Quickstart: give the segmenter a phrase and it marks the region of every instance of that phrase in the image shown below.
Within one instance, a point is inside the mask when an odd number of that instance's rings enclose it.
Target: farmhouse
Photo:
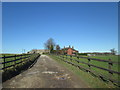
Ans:
[[[74,55],[78,53],[78,51],[74,49],[73,45],[71,49],[70,45],[69,44],[69,47],[65,47],[65,45],[63,49],[61,49],[61,50],[63,54]]]

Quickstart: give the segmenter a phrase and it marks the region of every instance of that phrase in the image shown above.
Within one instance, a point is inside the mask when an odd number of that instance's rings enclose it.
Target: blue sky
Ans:
[[[22,53],[22,49],[26,49],[26,52],[32,49],[44,49],[44,44],[50,37],[54,39],[57,45],[58,44],[59,44],[61,48],[65,46],[69,46],[70,45],[76,47],[74,48],[80,51],[78,52],[103,52],[108,51],[112,48],[118,49],[118,9],[117,2],[109,2],[103,3],[88,2],[82,3],[84,2],[75,2],[77,3],[69,2],[63,2],[59,3],[51,2],[43,3],[45,2],[33,3],[34,2],[15,3],[11,2],[13,3],[3,3],[2,12],[3,17],[2,24],[3,24],[2,31],[3,39],[2,43],[3,47],[3,53]]]

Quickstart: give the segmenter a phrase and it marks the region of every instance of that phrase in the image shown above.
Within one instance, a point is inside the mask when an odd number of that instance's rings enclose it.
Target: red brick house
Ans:
[[[69,47],[64,47],[62,50],[62,54],[73,55],[74,55],[79,52],[73,48],[75,47],[72,47],[71,49],[70,45]]]

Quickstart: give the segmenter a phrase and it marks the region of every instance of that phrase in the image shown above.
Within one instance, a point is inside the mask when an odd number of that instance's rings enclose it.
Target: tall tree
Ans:
[[[58,45],[56,45],[56,52],[58,55],[60,48],[60,46]]]
[[[56,50],[60,50],[60,46],[58,45],[56,45]]]
[[[111,49],[110,50],[113,55],[115,55],[117,51],[116,52],[115,48]]]
[[[44,43],[45,49],[46,49],[50,50],[50,54],[54,49],[55,45],[54,39],[50,38]]]

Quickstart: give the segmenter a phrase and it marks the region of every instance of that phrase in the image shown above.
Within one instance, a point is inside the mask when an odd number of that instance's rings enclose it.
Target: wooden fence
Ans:
[[[0,64],[2,67],[1,66],[0,70],[5,70],[11,67],[15,67],[14,68],[19,64],[22,64],[31,60],[32,55],[34,59],[40,56],[39,54],[22,54],[20,55],[14,55],[10,56],[2,55],[2,57],[0,57],[0,62],[1,60]],[[9,60],[8,61],[8,59],[9,59]],[[11,63],[13,64],[10,64]]]
[[[113,63],[114,64],[120,64],[120,63],[111,61],[111,59],[107,60],[98,59],[94,58],[86,57],[79,56],[65,55],[59,55],[51,54],[59,58],[65,62],[79,68],[80,69],[84,70],[84,71],[88,72],[93,75],[98,77],[105,81],[110,81],[114,84],[120,87],[120,82],[117,78],[117,80],[115,80],[112,78],[113,74],[117,74],[119,78],[120,72],[112,70]],[[90,64],[90,63],[92,60],[102,62],[107,62],[108,64],[108,68],[104,68],[96,65]],[[92,67],[106,71],[109,73],[108,77],[104,77],[106,76],[101,74],[103,73],[98,73],[92,70],[91,67]],[[84,62],[79,59],[82,58],[80,59],[84,58],[82,59],[87,59],[88,61],[89,62]],[[88,67],[88,68],[85,67],[80,64],[82,64],[89,66]],[[76,57],[77,58],[72,58],[72,57]],[[68,59],[71,61],[66,60]]]

